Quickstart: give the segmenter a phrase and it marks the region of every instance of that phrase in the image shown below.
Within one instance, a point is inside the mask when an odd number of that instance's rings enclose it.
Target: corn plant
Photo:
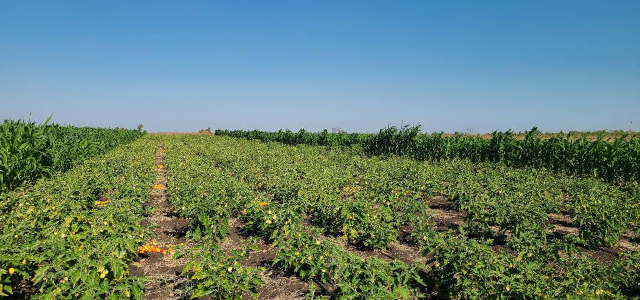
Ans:
[[[54,124],[49,124],[51,116],[42,124],[38,124],[32,121],[14,120],[5,120],[0,127],[0,193],[12,190],[20,186],[33,182],[39,178],[49,176],[55,172],[68,170],[77,165],[86,159],[105,153],[119,145],[133,141],[145,133],[135,130],[113,129],[65,126]]]

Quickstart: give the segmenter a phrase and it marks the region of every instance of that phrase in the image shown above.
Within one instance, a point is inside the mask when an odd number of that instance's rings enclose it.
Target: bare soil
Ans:
[[[432,198],[429,202],[429,206],[433,214],[431,219],[437,224],[436,231],[445,231],[451,229],[456,229],[463,224],[468,214],[464,211],[459,211],[453,202],[442,196],[437,196]]]
[[[175,260],[169,252],[165,255],[152,253],[142,255],[134,262],[129,265],[130,275],[145,277],[149,279],[145,284],[145,294],[143,299],[148,300],[173,299],[184,299],[188,298],[181,286],[189,282],[188,278],[180,274],[187,258]],[[153,226],[156,236],[154,240],[158,246],[166,249],[166,245],[176,245],[186,242],[185,237],[186,229],[189,224],[188,220],[178,218],[167,201],[165,169],[157,167],[154,185],[161,185],[166,189],[152,189],[147,205],[153,207],[153,213],[142,221],[143,225]],[[160,145],[156,154],[154,164],[158,166],[162,164],[164,159],[163,152],[163,146]],[[148,244],[153,244],[153,241],[148,241]]]
[[[34,287],[32,282],[28,280],[23,280],[18,283],[19,284],[13,283],[11,285],[13,288],[13,293],[5,298],[6,299],[12,300],[23,299],[31,299],[31,295],[32,295],[37,292],[37,289]]]

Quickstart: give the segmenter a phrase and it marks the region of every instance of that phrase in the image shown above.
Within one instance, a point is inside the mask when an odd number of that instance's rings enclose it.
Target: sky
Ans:
[[[551,1],[241,1],[37,1],[0,0],[0,119],[30,118],[43,122],[50,114],[56,123],[86,126],[135,128],[140,123],[149,131],[193,131],[206,128],[279,130],[284,129],[316,131],[338,127],[350,132],[375,132],[388,125],[421,124],[424,131],[467,132],[479,133],[510,129],[521,131],[537,126],[544,131],[640,129],[640,1],[555,0]]]

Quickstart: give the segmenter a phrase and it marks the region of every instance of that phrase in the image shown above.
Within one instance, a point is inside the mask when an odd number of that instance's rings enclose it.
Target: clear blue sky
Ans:
[[[376,131],[388,124],[421,123],[426,131],[463,131],[470,127],[476,132],[513,129],[518,131],[538,125],[543,131],[613,129],[640,128],[640,0],[621,1],[325,1],[31,1],[6,0],[0,3],[0,119],[32,116],[41,121],[52,113],[55,121],[63,124],[135,127],[140,122],[150,131],[191,131],[206,127],[274,130],[280,128],[318,130],[340,126],[348,131]]]

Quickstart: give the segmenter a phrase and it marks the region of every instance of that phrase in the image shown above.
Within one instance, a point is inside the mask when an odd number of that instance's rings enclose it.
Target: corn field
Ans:
[[[502,132],[493,132],[490,139],[460,135],[446,136],[442,133],[421,134],[419,126],[405,126],[401,128],[391,127],[383,129],[377,134],[346,133],[308,132],[303,129],[297,132],[283,131],[274,132],[229,130],[216,130],[215,134],[267,141],[279,142],[290,145],[303,144],[329,146],[339,146],[360,147],[362,152],[368,155],[392,155],[409,156],[419,160],[447,160],[457,158],[468,159],[474,162],[487,162],[502,163],[512,167],[525,167],[542,168],[556,172],[581,176],[592,176],[612,182],[639,181],[640,177],[640,139],[636,136],[622,135],[610,140],[604,140],[606,132],[601,133],[595,141],[589,141],[589,133],[579,134],[574,133],[564,134],[560,133],[550,138],[543,139],[539,130],[535,128],[527,132],[524,139],[518,139],[512,131]]]
[[[31,121],[15,120],[5,120],[0,126],[0,193],[8,191],[25,184],[32,182],[41,177],[46,177],[57,171],[66,171],[86,159],[106,152],[121,144],[130,142],[141,136],[142,132],[134,130],[65,126],[49,123],[51,119],[47,119],[42,125]]]

